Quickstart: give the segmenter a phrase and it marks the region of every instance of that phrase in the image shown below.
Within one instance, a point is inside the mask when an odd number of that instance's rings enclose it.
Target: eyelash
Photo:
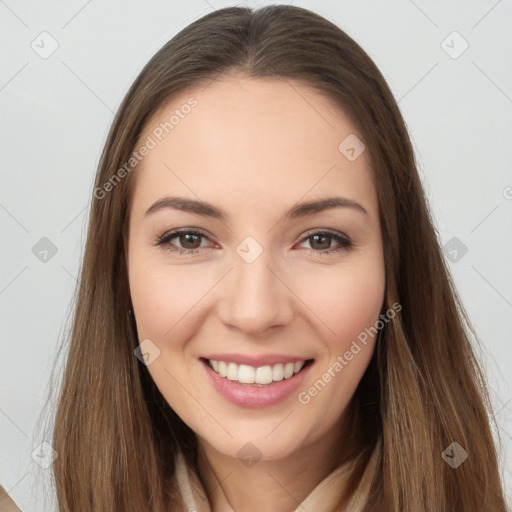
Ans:
[[[169,243],[172,239],[187,234],[199,236],[205,238],[211,242],[210,237],[200,230],[194,229],[182,229],[163,234],[157,238],[155,245],[166,249],[171,252],[179,252],[180,255],[186,254],[191,255],[196,255],[200,252],[200,248],[192,249],[186,249],[172,246]],[[348,251],[352,250],[354,245],[350,238],[333,231],[326,229],[313,232],[302,238],[300,242],[301,243],[314,237],[320,235],[324,237],[330,238],[338,242],[339,247],[337,247],[321,250],[309,249],[310,253],[317,255],[323,255],[340,252],[341,251]]]

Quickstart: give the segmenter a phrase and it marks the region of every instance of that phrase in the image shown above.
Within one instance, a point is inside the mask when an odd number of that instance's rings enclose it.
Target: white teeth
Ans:
[[[277,364],[273,366],[272,371],[272,380],[275,381],[279,381],[283,380],[284,376],[284,369],[283,364]]]
[[[284,378],[286,379],[290,378],[293,374],[294,368],[294,363],[287,363],[284,367]]]
[[[255,383],[262,384],[268,384],[272,382],[272,367],[268,365],[267,366],[259,367],[256,369]]]
[[[238,366],[234,363],[229,363],[227,367],[227,375],[226,375],[229,380],[238,380]]]
[[[238,368],[238,381],[242,383],[251,384],[255,382],[255,377],[256,371],[253,367],[246,365],[240,365]]]
[[[301,361],[294,363],[290,362],[285,364],[280,363],[272,366],[267,365],[256,368],[248,365],[238,365],[232,362],[228,363],[221,361],[209,360],[210,365],[216,373],[233,381],[237,381],[244,384],[251,384],[264,385],[290,378],[304,367],[305,361]]]

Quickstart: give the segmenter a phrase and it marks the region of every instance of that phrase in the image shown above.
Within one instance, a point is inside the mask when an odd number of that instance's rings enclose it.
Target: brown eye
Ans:
[[[182,248],[187,249],[196,249],[200,247],[201,243],[201,239],[202,235],[187,233],[188,234],[183,234],[176,236],[180,242]]]
[[[203,240],[208,242],[209,238],[204,234],[202,232],[190,230],[183,230],[179,231],[176,231],[164,234],[157,239],[156,244],[172,252],[179,251],[180,253],[195,254],[199,253],[201,249],[207,249],[208,247],[202,244]]]
[[[310,252],[314,254],[326,254],[341,251],[343,250],[348,251],[353,247],[353,243],[348,236],[337,233],[333,233],[328,231],[318,231],[320,232],[313,233],[303,238],[302,243],[308,242],[310,247]],[[338,244],[331,247],[333,239]]]
[[[314,235],[308,238],[311,240],[310,245],[311,245],[313,249],[324,250],[329,249],[331,245],[331,242],[333,237],[328,235],[327,236],[319,234],[318,235]]]

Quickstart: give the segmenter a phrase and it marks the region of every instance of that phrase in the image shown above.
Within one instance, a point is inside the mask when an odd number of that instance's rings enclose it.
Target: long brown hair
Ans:
[[[385,80],[368,55],[340,28],[306,9],[288,6],[271,6],[258,9],[224,8],[193,22],[162,47],[143,69],[123,100],[109,134],[97,172],[68,355],[54,427],[53,446],[59,455],[54,464],[55,483],[61,511],[169,511],[174,474],[174,458],[178,445],[192,467],[197,447],[193,431],[171,410],[144,367],[133,354],[139,343],[132,315],[126,264],[125,241],[129,207],[129,186],[135,171],[118,172],[129,160],[149,118],[174,95],[237,69],[251,77],[276,77],[309,85],[348,113],[362,134],[372,165],[379,200],[386,272],[385,311],[398,302],[404,308],[382,331],[375,353],[353,399],[359,431],[363,433],[359,458],[350,481],[350,494],[339,507],[351,500],[362,511],[427,512],[506,511],[490,424],[490,409],[484,381],[469,341],[475,336],[446,267],[417,172],[413,152],[403,118]],[[441,453],[455,441],[470,455],[456,470],[443,460]]]

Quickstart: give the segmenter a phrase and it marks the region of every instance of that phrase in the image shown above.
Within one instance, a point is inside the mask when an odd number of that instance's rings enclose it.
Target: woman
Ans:
[[[469,341],[471,330],[443,260],[419,179],[406,127],[385,80],[365,52],[339,28],[309,11],[288,5],[257,9],[231,8],[216,11],[187,26],[151,59],[126,95],[111,129],[98,170],[67,365],[55,425],[53,445],[59,456],[53,464],[60,510],[141,511],[305,510],[404,511],[506,510],[490,428],[485,387]]]

